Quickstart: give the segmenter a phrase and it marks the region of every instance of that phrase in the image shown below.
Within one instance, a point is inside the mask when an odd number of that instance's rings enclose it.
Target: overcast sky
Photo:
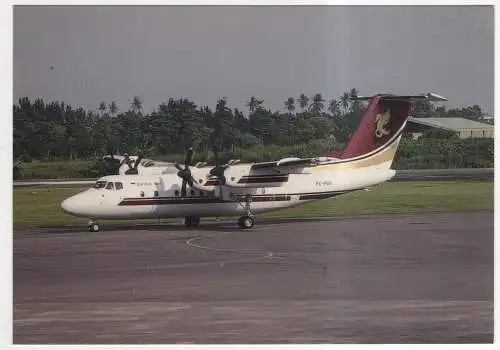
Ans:
[[[302,92],[310,97],[319,91],[327,100],[354,86],[363,96],[380,92],[405,93],[435,92],[449,98],[448,108],[477,104],[486,112],[492,113],[494,102],[494,19],[492,6],[430,7],[351,7],[329,6],[316,7],[192,6],[14,6],[14,99],[24,96],[64,101],[73,105],[96,110],[101,99],[109,103],[115,99],[122,111],[128,109],[134,95],[142,97],[146,113],[171,97],[191,98],[197,104],[215,108],[216,100],[221,96],[227,97],[230,106],[246,110],[245,103],[251,95],[265,100],[264,105],[274,110],[283,108],[283,102],[290,96],[298,97]]]

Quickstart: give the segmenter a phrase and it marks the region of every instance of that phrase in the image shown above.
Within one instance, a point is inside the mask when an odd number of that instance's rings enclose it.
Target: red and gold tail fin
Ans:
[[[408,96],[402,96],[385,94],[377,95],[370,97],[352,97],[352,99],[359,100],[369,100],[370,102],[356,131],[353,133],[346,146],[340,155],[340,158],[345,159],[355,158],[366,155],[380,149],[388,147],[399,140],[409,115],[411,105],[414,101],[425,99],[431,101],[448,101],[444,97],[431,93],[422,95]]]

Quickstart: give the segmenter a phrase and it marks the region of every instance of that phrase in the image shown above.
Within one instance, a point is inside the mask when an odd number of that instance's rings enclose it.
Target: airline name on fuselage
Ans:
[[[332,181],[326,180],[324,181],[316,181],[315,184],[317,186],[330,186],[332,185]]]
[[[150,186],[154,184],[155,185],[159,185],[159,183],[143,182],[134,182],[130,183],[133,185],[135,184],[137,186]]]

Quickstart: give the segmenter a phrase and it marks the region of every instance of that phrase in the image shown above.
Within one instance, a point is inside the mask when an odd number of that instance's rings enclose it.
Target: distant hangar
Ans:
[[[494,125],[483,123],[468,119],[462,118],[421,118],[409,117],[407,127],[406,133],[411,134],[414,139],[420,138],[424,132],[433,129],[437,129],[454,132],[460,139],[471,138],[494,138]]]

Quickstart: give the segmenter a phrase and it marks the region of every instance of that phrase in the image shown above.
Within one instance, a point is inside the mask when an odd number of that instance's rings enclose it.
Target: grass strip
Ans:
[[[439,212],[483,211],[493,211],[494,207],[493,193],[494,185],[492,181],[451,181],[435,182],[426,181],[422,182],[388,182],[367,191],[355,192],[286,209],[260,215],[265,218],[277,218],[337,216],[365,214],[398,213]],[[14,229],[45,227],[61,227],[75,225],[86,226],[86,220],[74,217],[63,212],[60,207],[61,201],[68,197],[86,188],[14,188],[13,193],[13,213]],[[103,225],[108,222],[121,223],[157,223],[159,220],[151,220],[105,221],[100,221]]]

